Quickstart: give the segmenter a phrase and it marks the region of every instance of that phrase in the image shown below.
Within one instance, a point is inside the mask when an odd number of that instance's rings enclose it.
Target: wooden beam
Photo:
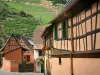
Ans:
[[[95,30],[92,30],[92,31],[85,33],[87,34],[80,35],[82,36],[73,37],[73,40],[85,38],[86,37],[92,35],[96,33],[100,33],[100,28],[99,28]],[[65,39],[62,40],[67,40],[71,41],[71,38],[67,38]],[[57,41],[61,40],[63,39],[57,39]]]
[[[77,23],[74,24],[73,27],[80,25],[82,24],[80,23],[83,23],[88,20],[92,18],[90,17],[93,17],[99,14],[100,14],[100,10],[97,11],[91,15],[87,17],[84,17],[86,18],[82,20]]]
[[[100,48],[99,50],[87,51],[77,51],[72,53],[72,57],[75,58],[100,58]],[[70,58],[70,53],[66,53],[66,54],[53,55],[50,56],[53,58],[59,58],[57,57],[66,58]]]

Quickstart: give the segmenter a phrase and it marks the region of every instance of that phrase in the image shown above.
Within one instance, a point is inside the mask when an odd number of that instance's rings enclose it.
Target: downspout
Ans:
[[[45,72],[46,72],[45,69],[46,65],[45,67],[45,50],[44,53],[44,75],[46,75]],[[46,37],[44,37],[44,46],[46,46]]]
[[[46,75],[46,65],[45,67],[46,62],[45,61],[46,61],[45,56],[45,51],[44,49],[44,75]],[[46,46],[46,37],[44,37],[45,42],[44,40],[44,46]]]
[[[71,16],[71,41],[72,51],[70,53],[70,60],[71,64],[70,67],[71,71],[71,75],[74,75],[73,62],[73,54],[72,54],[74,51],[74,47],[73,34],[73,18]]]

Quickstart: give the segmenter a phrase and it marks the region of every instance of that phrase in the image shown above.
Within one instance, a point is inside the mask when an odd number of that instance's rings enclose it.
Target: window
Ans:
[[[68,21],[66,20],[62,22],[62,38],[66,38],[68,35]]]
[[[54,25],[54,31],[55,39],[59,38],[58,37],[58,25],[56,25],[58,24]]]
[[[27,55],[27,62],[31,61],[30,60],[30,55]]]
[[[42,56],[42,50],[39,50],[39,56]]]
[[[59,65],[61,65],[61,57],[59,57]]]

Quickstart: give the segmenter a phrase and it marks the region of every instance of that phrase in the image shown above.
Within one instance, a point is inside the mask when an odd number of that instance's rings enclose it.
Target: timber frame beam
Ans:
[[[100,58],[100,48],[99,50],[87,51],[80,51],[72,52],[72,57],[75,58]],[[67,54],[63,54],[53,55],[54,54],[50,55],[54,58],[58,58],[60,57],[63,58],[70,58],[70,53],[65,53]]]

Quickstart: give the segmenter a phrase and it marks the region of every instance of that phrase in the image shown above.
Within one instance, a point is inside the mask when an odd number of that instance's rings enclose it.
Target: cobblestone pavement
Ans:
[[[1,75],[45,75],[42,73],[34,73],[30,72],[24,73],[12,72],[2,71],[1,69],[0,74]]]

